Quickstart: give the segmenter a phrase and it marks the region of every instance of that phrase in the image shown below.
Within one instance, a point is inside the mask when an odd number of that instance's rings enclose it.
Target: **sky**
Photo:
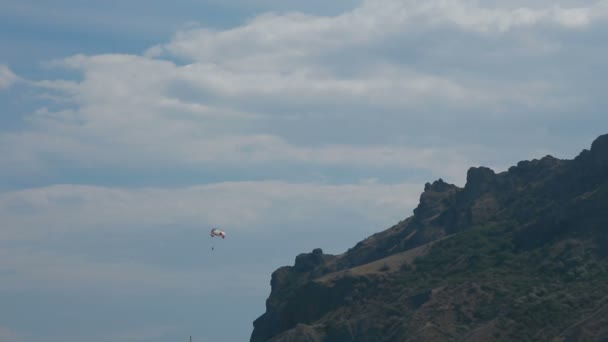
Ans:
[[[521,160],[552,156],[570,160],[608,129],[606,82],[608,78],[608,1],[401,0],[325,1],[266,0],[84,1],[0,0],[0,340],[7,342],[90,342],[170,341],[248,341],[255,319],[265,312],[272,270],[293,263],[296,255],[319,247],[331,254],[341,254],[361,240],[410,216],[426,183],[439,179],[464,187],[468,167],[484,165],[500,173]],[[228,232],[225,240],[211,239],[209,229],[217,226]]]

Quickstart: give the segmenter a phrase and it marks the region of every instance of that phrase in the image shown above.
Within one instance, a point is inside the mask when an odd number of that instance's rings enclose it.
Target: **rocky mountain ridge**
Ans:
[[[270,295],[266,304],[266,312],[255,321],[251,341],[403,341],[448,340],[477,341],[500,340],[596,341],[608,339],[608,329],[604,328],[608,283],[608,134],[595,139],[590,150],[583,150],[574,160],[561,160],[550,156],[522,162],[498,174],[485,166],[468,169],[466,185],[462,188],[439,180],[426,184],[413,215],[384,231],[374,234],[340,255],[328,255],[317,249],[297,256],[294,266],[281,267],[272,274]]]

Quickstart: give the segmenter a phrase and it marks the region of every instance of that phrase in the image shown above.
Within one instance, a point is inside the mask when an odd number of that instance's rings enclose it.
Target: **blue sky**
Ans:
[[[358,241],[411,215],[425,183],[439,178],[463,186],[468,167],[484,165],[501,172],[518,161],[550,155],[570,159],[608,129],[606,103],[608,7],[607,1],[577,1],[549,2],[431,0],[423,2],[390,0],[325,2],[264,0],[234,1],[174,1],[169,4],[139,0],[106,2],[7,0],[0,2],[0,298],[0,340],[10,342],[48,341],[57,342],[187,341],[248,341],[254,319],[263,313],[272,270],[293,263],[296,254],[320,247],[331,253],[342,253]],[[221,226],[229,235],[211,251],[210,227]]]

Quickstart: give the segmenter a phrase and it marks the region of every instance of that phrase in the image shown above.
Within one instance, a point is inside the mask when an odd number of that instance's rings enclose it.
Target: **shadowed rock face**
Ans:
[[[327,256],[325,256],[320,248],[312,250],[312,253],[305,253],[301,254],[296,257],[295,264],[293,270],[301,272],[312,271],[316,267],[320,265],[327,260]]]
[[[469,169],[463,189],[440,180],[425,185],[414,215],[381,232],[372,235],[341,255],[327,255],[320,249],[298,255],[293,266],[281,267],[272,274],[270,295],[266,303],[266,312],[255,321],[251,341],[418,341],[441,340],[482,341],[494,340],[599,341],[608,340],[605,315],[608,301],[608,134],[596,139],[589,150],[583,150],[574,160],[561,160],[548,156],[530,161],[522,161],[501,174],[483,166]]]

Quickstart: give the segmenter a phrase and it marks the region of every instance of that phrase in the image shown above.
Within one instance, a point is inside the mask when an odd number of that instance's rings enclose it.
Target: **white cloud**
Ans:
[[[269,162],[427,169],[441,177],[456,180],[468,165],[483,162],[489,151],[469,143],[450,142],[451,146],[413,147],[419,144],[402,144],[395,128],[440,123],[414,132],[412,139],[424,139],[431,129],[435,135],[449,134],[497,119],[504,121],[533,117],[552,117],[557,112],[585,106],[593,95],[581,90],[585,80],[571,82],[585,74],[567,66],[569,58],[558,58],[567,51],[567,42],[543,34],[551,25],[578,32],[605,18],[606,6],[601,1],[575,7],[544,5],[537,7],[489,7],[473,1],[436,1],[425,2],[384,0],[363,2],[360,7],[336,16],[319,16],[296,13],[266,13],[232,29],[187,28],[177,33],[169,43],[152,47],[145,56],[114,54],[88,56],[78,55],[50,63],[56,67],[65,67],[81,73],[80,81],[54,79],[29,82],[59,101],[30,114],[25,130],[0,134],[1,166],[16,173],[44,169],[57,160],[93,167],[119,167],[142,168],[169,163],[183,167],[202,164],[249,165]],[[324,139],[291,139],[300,123],[367,140],[355,145],[332,138],[327,132]],[[351,122],[380,122],[390,119],[393,131],[378,142],[365,136],[375,125],[351,125]],[[183,65],[168,59],[181,56],[194,62]],[[573,77],[555,76],[558,69]],[[446,159],[453,166],[445,170]],[[328,121],[335,126],[324,127]]]
[[[273,227],[272,223],[281,222],[285,224],[322,213],[326,215],[337,212],[349,211],[372,222],[379,219],[386,222],[403,218],[415,206],[420,190],[420,184],[369,184],[335,185],[265,181],[259,182],[230,182],[173,189],[153,188],[135,189],[108,188],[95,186],[59,185],[4,193],[0,195],[0,213],[3,218],[2,240],[21,239],[38,239],[49,235],[87,230],[141,230],[194,223],[205,226],[219,225],[254,231],[262,227]]]
[[[236,163],[291,162],[321,164],[370,165],[376,167],[428,168],[435,166],[437,159],[449,159],[461,161],[452,170],[460,173],[463,163],[471,160],[463,155],[470,151],[467,147],[440,149],[419,149],[403,146],[350,146],[335,144],[324,144],[315,147],[294,145],[281,136],[257,133],[251,127],[273,124],[265,115],[244,112],[230,107],[230,103],[207,104],[200,100],[189,101],[170,96],[168,90],[176,81],[188,81],[203,97],[207,89],[241,98],[261,92],[276,95],[279,100],[291,96],[313,102],[342,96],[345,102],[351,101],[347,95],[367,94],[375,106],[421,101],[426,96],[438,96],[456,101],[478,98],[482,102],[488,100],[447,80],[386,68],[375,70],[374,79],[351,81],[331,79],[323,80],[303,75],[300,80],[275,78],[271,74],[264,80],[245,74],[220,74],[201,65],[177,66],[170,62],[125,55],[105,55],[88,57],[79,55],[54,63],[83,71],[82,81],[36,81],[36,86],[63,94],[76,108],[57,111],[41,108],[28,118],[31,130],[18,133],[6,133],[0,137],[4,147],[4,162],[9,168],[20,164],[31,169],[40,168],[39,161],[49,155],[88,164],[116,167],[134,162],[146,165],[157,163]]]
[[[371,0],[348,12],[333,17],[305,15],[300,13],[264,14],[256,17],[245,25],[227,30],[191,29],[178,32],[170,43],[156,46],[147,51],[149,56],[159,56],[162,52],[206,63],[228,65],[237,69],[244,63],[249,69],[255,65],[246,61],[261,61],[261,56],[268,62],[256,64],[257,68],[277,67],[275,61],[283,61],[282,67],[290,67],[289,61],[300,61],[334,50],[360,44],[368,44],[374,40],[392,38],[396,35],[418,35],[427,30],[435,29],[439,26],[448,26],[479,33],[503,33],[516,29],[542,24],[554,24],[568,28],[584,27],[596,19],[601,19],[607,14],[607,6],[602,2],[594,2],[585,7],[564,8],[557,6],[534,8],[482,7],[478,1],[458,0],[451,1],[441,0],[425,1]]]
[[[81,163],[114,167],[135,162],[144,165],[171,162],[185,164],[204,162],[254,163],[267,161],[427,168],[434,166],[438,156],[470,162],[477,157],[465,157],[461,153],[451,156],[454,152],[470,153],[463,147],[417,149],[400,145],[346,146],[310,141],[312,146],[299,146],[278,135],[260,133],[260,128],[274,125],[273,118],[288,119],[299,111],[298,107],[317,106],[330,108],[343,107],[340,112],[362,106],[370,110],[387,108],[396,111],[414,107],[460,108],[491,107],[502,101],[526,103],[534,107],[539,95],[551,91],[551,87],[526,86],[510,89],[502,86],[494,93],[483,90],[483,84],[465,86],[456,81],[392,67],[373,68],[364,78],[347,80],[312,74],[297,74],[285,77],[273,73],[251,74],[244,72],[234,73],[198,65],[179,67],[169,62],[152,60],[134,56],[79,56],[66,60],[64,64],[83,70],[85,78],[81,82],[51,81],[37,82],[38,86],[63,94],[77,107],[58,111],[42,108],[28,118],[31,129],[24,132],[3,134],[0,138],[5,149],[4,162],[12,167],[25,163],[23,167],[38,168],[38,161],[49,155]],[[240,109],[250,103],[265,103],[271,108],[278,105],[288,107],[290,111],[275,115],[246,112]],[[177,82],[188,82],[188,91],[196,93],[191,101],[171,94],[171,86]],[[402,120],[413,120],[424,115],[412,112]],[[206,103],[204,99],[209,93],[221,97]],[[353,117],[375,114],[352,112]]]
[[[336,228],[339,222],[349,222],[344,229],[372,232],[395,223],[410,214],[418,199],[422,185],[400,184],[387,185],[365,180],[359,184],[339,185],[317,184],[297,184],[273,181],[220,183],[175,189],[150,188],[142,189],[128,189],[70,185],[59,185],[0,194],[0,215],[3,219],[0,240],[13,243],[0,251],[1,288],[6,291],[19,290],[34,290],[49,293],[79,293],[138,294],[179,293],[198,294],[233,290],[244,291],[239,284],[248,283],[248,291],[267,293],[268,265],[248,266],[248,271],[243,270],[242,261],[226,260],[220,269],[211,261],[197,261],[195,267],[164,265],[145,259],[116,258],[103,251],[80,250],[76,253],[58,249],[49,241],[53,237],[75,244],[85,234],[101,234],[118,238],[126,236],[146,236],[151,233],[178,234],[180,229],[216,226],[229,227],[230,239],[255,234],[272,234],[289,229],[289,235],[298,234],[298,228],[315,235],[324,231],[324,240],[341,233]],[[271,245],[277,241],[267,241]]]
[[[5,65],[0,64],[0,90],[8,88],[12,85],[19,80],[19,77],[17,76]]]
[[[51,81],[37,82],[38,86],[62,92],[75,103],[84,106],[120,107],[139,112],[152,109],[161,110],[189,110],[195,113],[211,115],[220,110],[200,103],[184,103],[179,94],[172,94],[168,92],[178,83],[200,98],[215,97],[224,102],[234,99],[238,101],[253,101],[261,99],[270,102],[271,107],[276,106],[272,101],[281,103],[292,101],[299,103],[314,101],[321,103],[348,103],[352,106],[368,100],[378,107],[394,105],[404,106],[425,104],[429,100],[439,98],[452,105],[468,103],[486,103],[497,98],[487,99],[489,94],[480,88],[430,74],[425,74],[406,67],[382,64],[371,64],[359,75],[343,78],[323,70],[318,66],[299,65],[293,70],[285,73],[271,63],[256,63],[237,69],[211,63],[194,63],[179,67],[171,62],[130,55],[100,55],[91,57],[79,55],[53,63],[81,71],[84,78],[82,82]],[[264,65],[265,70],[256,70],[259,65]]]
[[[597,4],[582,8],[563,8],[556,6],[549,8],[534,9],[523,7],[513,9],[497,8],[484,8],[471,1],[435,1],[421,6],[420,14],[430,16],[434,14],[435,22],[451,23],[465,29],[481,33],[504,33],[519,28],[542,24],[555,24],[569,28],[583,27],[589,24],[592,18],[591,11],[597,8]]]

